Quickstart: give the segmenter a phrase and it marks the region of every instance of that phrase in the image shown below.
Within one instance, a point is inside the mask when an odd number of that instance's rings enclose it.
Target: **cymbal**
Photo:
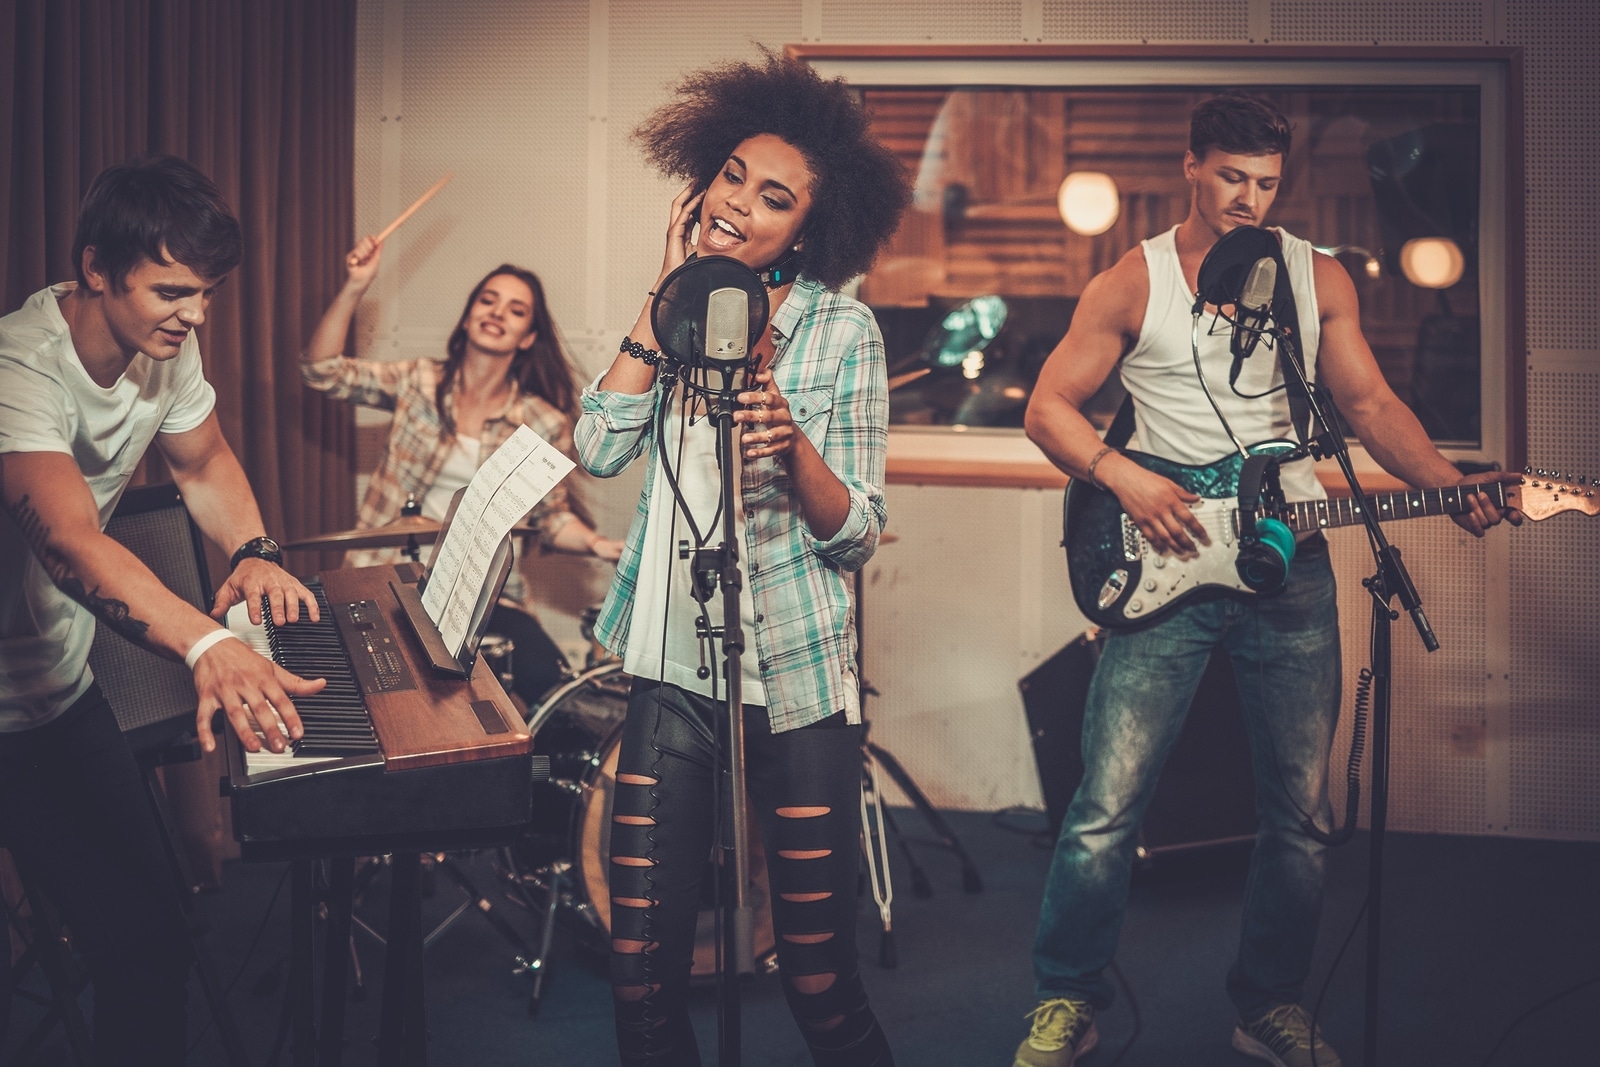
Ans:
[[[443,525],[439,522],[419,516],[406,516],[380,527],[351,529],[320,534],[287,543],[283,547],[287,549],[356,549],[401,548],[411,543],[428,544],[436,541]],[[512,532],[519,535],[536,532],[533,527],[525,523],[519,523],[512,528]]]

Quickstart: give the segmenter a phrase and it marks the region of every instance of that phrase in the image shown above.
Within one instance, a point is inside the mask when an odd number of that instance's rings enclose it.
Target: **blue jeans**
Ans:
[[[1104,972],[1114,955],[1124,916],[1138,829],[1212,650],[1219,644],[1229,653],[1237,677],[1256,788],[1257,836],[1249,870],[1238,955],[1227,976],[1227,990],[1242,1017],[1252,1019],[1281,1004],[1299,1001],[1308,974],[1322,907],[1325,848],[1304,833],[1300,822],[1313,813],[1324,828],[1328,823],[1327,769],[1338,709],[1341,675],[1335,587],[1325,545],[1296,556],[1284,591],[1249,603],[1225,597],[1187,606],[1148,629],[1111,633],[1088,692],[1082,739],[1084,777],[1065,816],[1046,884],[1033,951],[1038,996],[1082,998],[1101,1010],[1111,1005],[1114,991]]]

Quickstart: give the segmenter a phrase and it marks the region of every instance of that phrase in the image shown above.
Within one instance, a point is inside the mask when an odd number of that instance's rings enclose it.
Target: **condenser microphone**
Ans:
[[[750,319],[749,295],[744,289],[736,287],[722,287],[710,292],[707,301],[705,340],[705,359],[727,375],[745,366],[748,359]]]
[[[1229,376],[1230,387],[1235,384],[1241,372],[1243,360],[1252,354],[1271,316],[1271,304],[1276,285],[1277,264],[1273,258],[1264,256],[1256,261],[1249,273],[1236,304],[1234,325],[1230,343],[1233,360]]]

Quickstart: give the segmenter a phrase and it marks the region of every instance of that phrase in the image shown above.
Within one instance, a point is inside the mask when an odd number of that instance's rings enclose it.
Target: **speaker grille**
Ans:
[[[1527,234],[1527,337],[1531,349],[1594,349],[1600,346],[1600,252],[1600,185],[1593,178],[1600,151],[1600,97],[1595,74],[1600,68],[1600,4],[1538,0],[1509,0],[1505,6],[1508,43],[1524,46]]]
[[[820,0],[822,39],[830,41],[897,42],[947,41],[952,42],[992,41],[1015,42],[1022,38],[1022,0],[925,0],[910,10],[899,5],[863,3],[858,0]]]
[[[1228,41],[1242,42],[1248,38],[1250,0],[1218,0],[1214,3],[1196,4],[1174,0],[1130,4],[1116,0],[1045,0],[1043,11],[1044,40],[1069,42]]]
[[[1437,0],[1400,4],[1387,0],[1273,0],[1270,7],[1269,40],[1275,43],[1484,44],[1484,6],[1481,0]]]
[[[89,657],[90,667],[124,732],[189,716],[195,712],[196,700],[191,672],[185,665],[156,655],[99,624]],[[210,609],[196,560],[187,511],[173,491],[173,505],[149,511],[114,514],[105,532],[130,550],[176,595],[203,612]]]
[[[1600,556],[1600,518],[1561,513],[1541,522],[1526,524],[1511,535],[1510,819],[1512,832],[1544,836],[1600,837],[1600,794],[1594,769],[1600,766],[1600,722],[1594,713],[1596,692],[1600,692],[1600,662],[1595,657],[1596,634],[1600,632],[1600,574],[1591,563]],[[1600,408],[1600,372],[1577,369],[1542,370],[1535,367],[1528,377],[1529,459],[1538,466],[1568,474],[1600,476],[1600,430],[1593,413]]]

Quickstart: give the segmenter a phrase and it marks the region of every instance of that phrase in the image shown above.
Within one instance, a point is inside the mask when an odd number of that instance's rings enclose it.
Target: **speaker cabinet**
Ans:
[[[1169,756],[1141,828],[1141,851],[1149,855],[1252,838],[1255,834],[1254,783],[1235,679],[1227,653],[1214,651],[1195,694],[1178,742]],[[1083,775],[1081,739],[1087,690],[1098,658],[1100,641],[1080,636],[1019,681],[1052,834],[1058,834],[1068,806]]]
[[[191,671],[182,663],[166,659],[132,643],[103,624],[98,624],[88,663],[135,754],[143,756],[193,739],[196,698]],[[175,486],[170,484],[127,489],[104,531],[142,561],[168,589],[203,613],[209,611],[211,594],[202,540]]]

